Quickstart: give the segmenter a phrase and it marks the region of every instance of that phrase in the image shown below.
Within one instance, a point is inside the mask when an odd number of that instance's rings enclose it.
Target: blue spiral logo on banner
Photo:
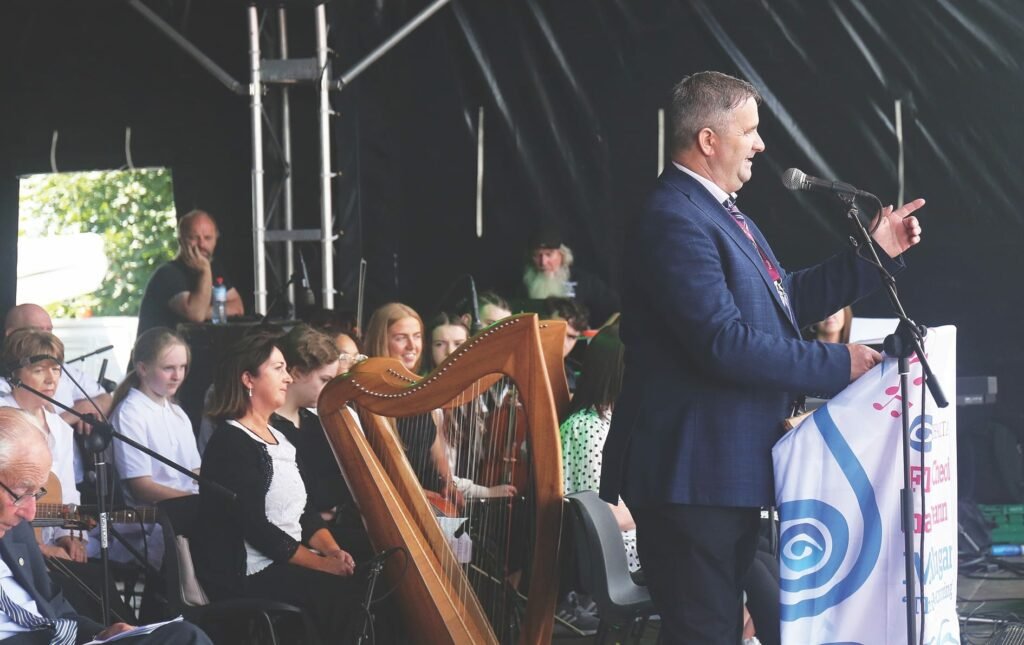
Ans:
[[[781,578],[781,588],[784,593],[820,591],[818,595],[791,603],[785,602],[785,594],[781,606],[781,618],[785,621],[794,621],[805,617],[816,616],[847,599],[863,585],[876,565],[881,547],[882,528],[880,514],[872,486],[866,472],[837,427],[825,406],[814,412],[813,419],[826,445],[853,492],[860,512],[862,531],[861,539],[851,541],[849,525],[842,512],[824,501],[811,499],[789,501],[780,505],[779,512],[783,526],[780,554],[782,565],[798,576]],[[845,562],[850,563],[842,577],[837,580],[837,575]],[[851,543],[860,545],[856,552],[851,552]]]
[[[930,452],[932,448],[932,443],[931,439],[933,432],[931,428],[932,420],[932,415],[918,415],[912,422],[910,426],[910,444],[911,448],[919,452]]]

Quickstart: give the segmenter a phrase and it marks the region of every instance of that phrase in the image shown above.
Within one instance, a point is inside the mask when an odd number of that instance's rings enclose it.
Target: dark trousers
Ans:
[[[364,598],[365,582],[361,577],[352,576],[342,577],[286,563],[273,563],[258,573],[246,577],[242,595],[279,601],[302,608],[312,622],[321,643],[346,643],[351,642],[352,622],[361,618],[360,604]]]
[[[660,506],[634,509],[633,513],[637,528],[638,549],[648,587],[661,618],[660,642],[664,644],[712,644],[735,645],[741,642],[743,607],[743,583],[753,561],[757,546],[760,512],[759,508],[743,508],[666,504]]]
[[[103,575],[102,566],[99,561],[90,561],[83,563],[56,558],[47,558],[47,566],[51,578],[61,589],[65,597],[80,615],[85,616],[99,623],[103,622],[102,608],[100,599],[103,586]],[[112,577],[108,589],[111,613],[110,620],[114,622],[125,622],[133,624],[138,622],[134,613],[124,602],[114,586],[114,581]]]
[[[780,645],[780,580],[779,565],[776,559],[767,549],[766,541],[762,538],[756,554],[742,587],[746,593],[746,605],[754,624],[758,640],[764,645]]]

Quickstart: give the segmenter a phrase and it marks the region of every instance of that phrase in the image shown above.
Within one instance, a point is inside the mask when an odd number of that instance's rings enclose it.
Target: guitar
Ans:
[[[31,523],[34,528],[39,529],[45,527],[59,527],[75,530],[88,531],[97,525],[98,509],[93,505],[61,504],[62,489],[59,479],[51,472],[45,485],[46,493],[36,504],[36,516]],[[108,522],[123,524],[152,523],[156,521],[156,507],[147,506],[107,512]]]

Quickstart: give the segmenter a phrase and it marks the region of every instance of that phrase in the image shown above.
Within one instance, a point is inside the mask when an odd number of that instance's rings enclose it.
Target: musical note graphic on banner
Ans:
[[[886,388],[884,392],[886,395],[892,397],[884,403],[878,402],[873,403],[873,408],[876,410],[881,411],[885,409],[891,404],[896,401],[902,402],[902,396],[898,393],[901,388],[897,385]],[[901,411],[894,409],[889,412],[890,416],[897,418],[901,416]],[[909,407],[913,407],[913,401],[907,403]],[[917,379],[915,379],[915,385],[920,383],[916,383]]]

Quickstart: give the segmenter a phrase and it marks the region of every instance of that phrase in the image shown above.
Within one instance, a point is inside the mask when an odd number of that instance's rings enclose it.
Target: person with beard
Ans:
[[[215,221],[206,211],[193,210],[181,218],[178,225],[179,250],[175,259],[161,266],[155,271],[146,287],[139,313],[138,335],[153,327],[166,327],[174,330],[179,323],[192,322],[200,323],[211,319],[213,286],[223,283],[227,288],[226,312],[228,316],[239,316],[245,313],[242,299],[219,262],[213,257],[220,234]]]
[[[544,228],[531,238],[528,253],[522,275],[522,296],[532,300],[543,300],[551,297],[572,298],[584,304],[595,320],[603,322],[620,309],[619,296],[597,276],[575,265],[572,250],[563,242],[558,232]]]

